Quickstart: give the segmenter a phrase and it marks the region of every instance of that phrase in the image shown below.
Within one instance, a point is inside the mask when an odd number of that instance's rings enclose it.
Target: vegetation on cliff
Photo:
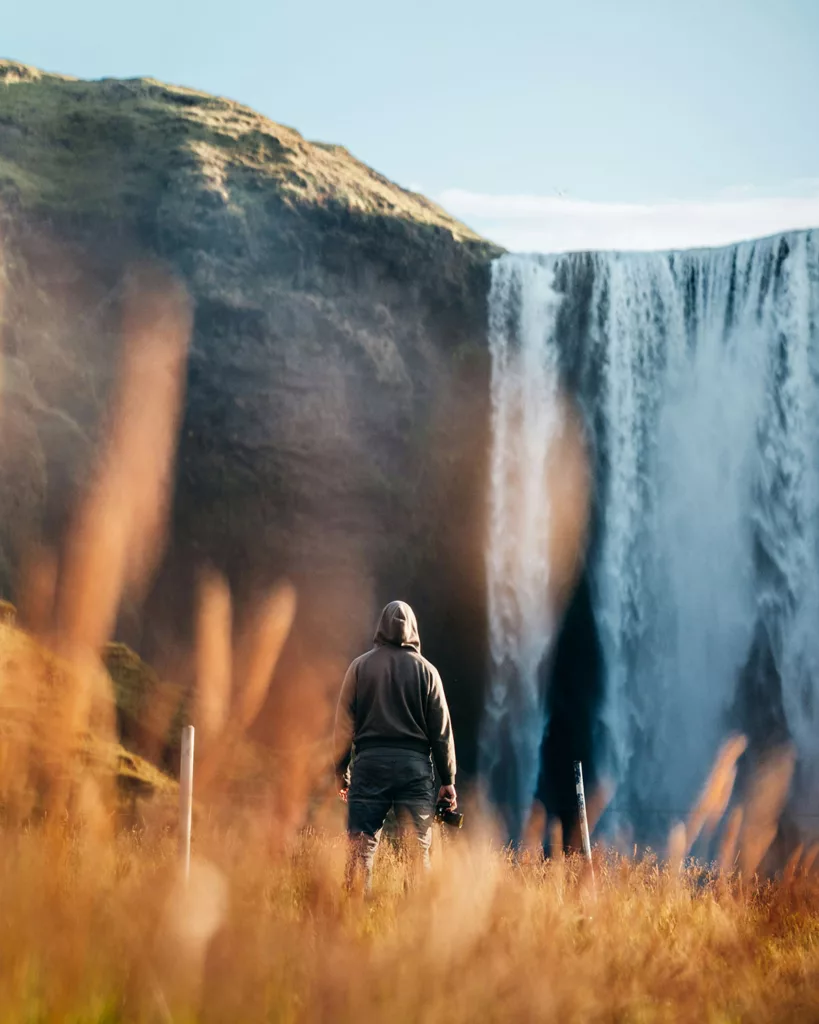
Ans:
[[[150,79],[83,81],[47,73],[8,59],[0,62],[0,162],[0,201],[35,212],[130,218],[143,202],[147,188],[162,189],[169,170],[187,165],[211,182],[214,199],[236,207],[235,186],[240,183],[251,185],[259,204],[274,190],[289,205],[341,206],[354,214],[392,217],[444,230],[460,241],[481,242],[480,237],[423,196],[399,187],[354,158],[342,145],[307,142],[298,131],[273,122],[237,102]],[[240,212],[252,216],[252,206]]]
[[[13,606],[4,601],[5,621],[0,620],[0,817],[40,816],[44,812],[47,781],[44,766],[62,753],[66,720],[57,706],[68,686],[73,669],[30,634],[13,626]],[[155,797],[163,800],[176,794],[175,782],[138,754],[117,743],[100,722],[100,715],[105,718],[104,703],[114,692],[123,711],[131,707],[134,700],[145,700],[144,676],[152,673],[122,644],[109,645],[106,659],[112,667],[113,688],[102,691],[103,709],[91,715],[90,730],[77,735],[76,744],[68,750],[65,771],[73,781],[90,768],[94,775],[116,782],[119,809],[127,821],[135,821],[138,802]]]

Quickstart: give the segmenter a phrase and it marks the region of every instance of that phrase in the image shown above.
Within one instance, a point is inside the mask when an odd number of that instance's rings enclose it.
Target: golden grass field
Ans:
[[[625,1021],[817,1021],[819,1013],[819,887],[798,872],[776,882],[741,884],[737,878],[690,867],[679,874],[649,857],[638,862],[597,851],[595,897],[579,858],[513,857],[483,835],[437,842],[431,875],[409,885],[408,865],[393,846],[382,845],[371,901],[347,892],[343,884],[345,844],[338,835],[303,832],[287,850],[273,848],[260,820],[248,819],[225,828],[199,827],[190,885],[180,886],[174,835],[160,828],[103,839],[65,829],[4,830],[0,846],[0,1017],[4,1021],[390,1021]]]

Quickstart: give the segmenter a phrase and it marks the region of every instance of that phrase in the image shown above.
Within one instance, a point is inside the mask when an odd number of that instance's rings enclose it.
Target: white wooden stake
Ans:
[[[180,822],[179,845],[184,877],[187,883],[190,873],[192,814],[193,776],[194,752],[194,726],[185,726],[182,731],[181,744],[180,785]]]
[[[593,866],[585,798],[581,761],[574,761],[575,780],[578,810],[582,844],[584,854],[588,862],[593,888],[595,885],[594,870]]]

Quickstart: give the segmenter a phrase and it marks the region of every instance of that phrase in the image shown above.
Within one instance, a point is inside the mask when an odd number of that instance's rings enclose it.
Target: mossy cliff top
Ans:
[[[150,79],[84,81],[44,72],[14,61],[0,59],[0,199],[28,211],[120,216],[128,218],[143,199],[148,185],[161,190],[168,173],[186,164],[208,178],[216,195],[231,203],[231,185],[252,183],[261,194],[273,188],[288,205],[342,206],[357,214],[393,217],[444,229],[459,241],[481,241],[477,235],[426,198],[398,186],[360,162],[342,146],[306,141],[298,131],[274,122],[236,102]]]

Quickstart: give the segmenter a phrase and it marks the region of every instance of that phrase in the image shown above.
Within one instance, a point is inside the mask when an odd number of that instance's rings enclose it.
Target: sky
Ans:
[[[28,5],[0,0],[0,54],[53,71],[91,78],[149,76],[232,97],[316,140],[340,143],[389,178],[433,198],[477,230],[512,249],[546,252],[580,248],[665,248],[717,244],[819,223],[819,0],[505,0],[419,0],[403,4],[381,0],[232,0],[143,0],[138,4],[116,4],[108,0],[44,0]]]

